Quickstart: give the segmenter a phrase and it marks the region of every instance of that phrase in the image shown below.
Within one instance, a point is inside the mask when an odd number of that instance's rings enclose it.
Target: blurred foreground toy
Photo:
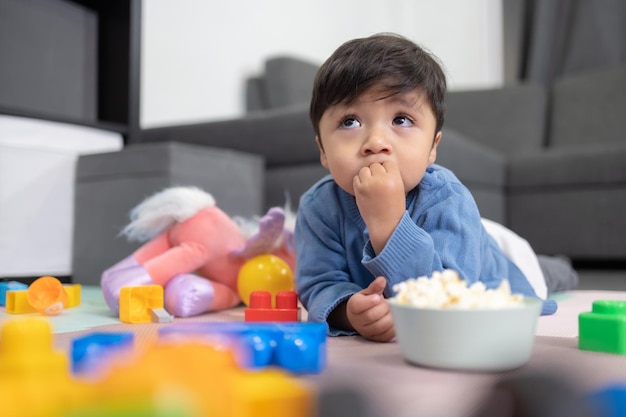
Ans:
[[[626,382],[619,384],[613,384],[590,393],[587,397],[591,406],[596,412],[595,417],[621,417],[626,416]]]
[[[621,354],[626,354],[626,301],[608,300],[597,300],[592,303],[592,312],[579,313],[579,349],[584,350]]]
[[[300,311],[298,304],[297,294],[293,291],[280,291],[273,298],[271,293],[267,291],[253,291],[250,295],[250,300],[248,306],[244,312],[244,321],[249,322],[299,322]]]
[[[212,196],[196,187],[171,187],[149,197],[131,211],[131,221],[122,232],[129,240],[147,242],[128,257],[107,269],[101,276],[101,285],[107,305],[115,312],[119,311],[120,289],[125,286],[160,285],[164,288],[164,303],[167,311],[177,317],[188,317],[211,311],[234,307],[241,301],[237,288],[238,271],[247,260],[262,254],[270,254],[281,257],[292,269],[295,261],[291,231],[285,228],[285,212],[277,207],[271,209],[258,222],[258,227],[250,237],[246,234],[243,227],[217,207]]]
[[[51,328],[49,322],[42,318],[27,317],[8,321],[2,327],[0,341],[0,401],[3,417],[72,417],[103,416],[252,417],[315,417],[314,390],[308,384],[292,377],[283,370],[273,368],[251,371],[243,369],[237,364],[233,351],[194,340],[181,340],[155,343],[142,349],[119,349],[118,355],[108,355],[105,366],[86,376],[70,373],[67,355],[53,348]],[[108,340],[110,347],[124,343],[124,336],[115,340]]]
[[[159,329],[159,339],[163,341],[197,339],[215,345],[225,346],[235,351],[238,363],[244,368],[255,369],[276,366],[296,374],[310,374],[319,373],[326,367],[327,349],[327,324],[310,322],[302,323],[252,323],[230,322],[213,322],[189,323],[175,324]]]

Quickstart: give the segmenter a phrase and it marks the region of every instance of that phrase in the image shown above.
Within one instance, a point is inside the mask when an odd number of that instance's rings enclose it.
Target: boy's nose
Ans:
[[[383,153],[389,153],[391,150],[390,146],[386,138],[386,135],[379,129],[374,129],[368,132],[363,143],[362,149],[362,153],[365,155]]]

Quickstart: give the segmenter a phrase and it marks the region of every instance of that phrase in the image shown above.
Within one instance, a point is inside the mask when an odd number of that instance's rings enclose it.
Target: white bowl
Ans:
[[[445,309],[421,308],[400,304],[393,298],[389,298],[389,302],[396,332],[396,337],[403,355],[407,361],[416,365],[453,370],[472,371],[503,371],[518,368],[529,360],[535,340],[536,323],[541,311],[541,301],[536,299],[524,299],[521,306],[495,309]]]

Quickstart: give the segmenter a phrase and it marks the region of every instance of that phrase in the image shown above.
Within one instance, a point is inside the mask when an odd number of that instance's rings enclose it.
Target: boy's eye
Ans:
[[[394,125],[407,126],[411,126],[414,124],[412,120],[406,116],[397,116],[393,119],[393,123]]]
[[[350,129],[355,128],[360,126],[360,123],[356,118],[352,117],[345,117],[340,123],[340,127],[346,129]]]

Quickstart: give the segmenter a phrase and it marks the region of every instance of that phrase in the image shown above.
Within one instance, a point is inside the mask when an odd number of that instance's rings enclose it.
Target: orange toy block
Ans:
[[[270,291],[253,291],[250,295],[250,300],[249,307],[244,310],[244,320],[247,322],[295,322],[299,321],[299,312],[297,294],[293,291],[281,291],[276,294],[275,301],[276,308],[272,308],[272,300]]]
[[[120,311],[119,316],[121,321],[132,324],[144,323],[148,323],[152,322],[152,309],[160,309],[164,307],[164,299],[163,288],[159,285],[146,285],[144,286],[136,286],[122,287],[120,293]]]

